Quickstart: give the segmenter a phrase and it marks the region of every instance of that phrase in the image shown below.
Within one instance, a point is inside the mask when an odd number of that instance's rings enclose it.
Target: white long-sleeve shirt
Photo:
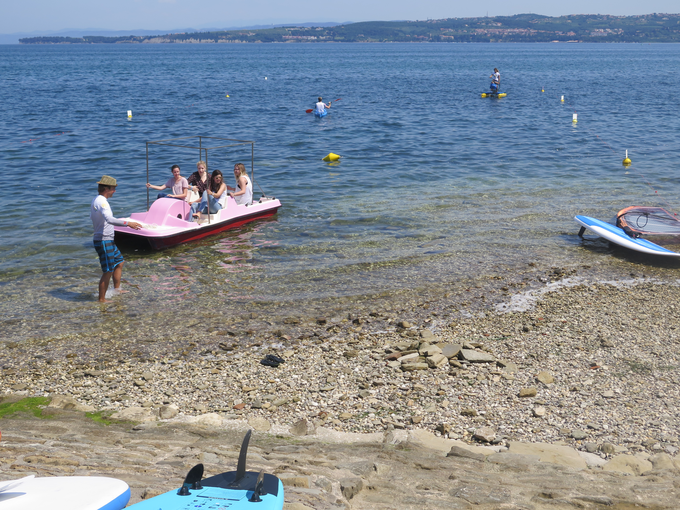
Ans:
[[[114,240],[114,225],[123,226],[129,224],[125,220],[114,218],[110,207],[106,198],[102,195],[98,195],[91,203],[91,219],[93,224],[94,232],[93,238],[95,241],[102,240]]]

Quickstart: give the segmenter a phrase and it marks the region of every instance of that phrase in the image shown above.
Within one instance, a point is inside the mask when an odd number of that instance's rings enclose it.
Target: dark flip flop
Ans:
[[[266,358],[265,358],[260,361],[260,363],[263,365],[273,367],[275,368],[279,366],[279,363],[276,362]]]
[[[268,354],[266,357],[266,359],[267,359],[278,364],[284,363],[285,361],[284,359],[278,356],[272,354]]]

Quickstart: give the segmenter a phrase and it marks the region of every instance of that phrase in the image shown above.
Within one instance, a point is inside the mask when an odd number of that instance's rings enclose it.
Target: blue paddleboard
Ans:
[[[611,242],[629,249],[643,253],[663,256],[676,257],[680,257],[680,253],[675,252],[662,247],[646,239],[630,237],[623,229],[613,225],[594,218],[578,215],[573,219],[583,227],[578,235],[582,235],[584,229],[586,228]]]
[[[248,443],[252,432],[247,431],[239,456],[237,470],[202,479],[204,468],[202,464],[195,465],[187,475],[182,487],[128,507],[135,510],[182,510],[186,509],[215,510],[282,510],[284,502],[284,489],[281,481],[278,477],[262,472],[246,471],[246,459]]]

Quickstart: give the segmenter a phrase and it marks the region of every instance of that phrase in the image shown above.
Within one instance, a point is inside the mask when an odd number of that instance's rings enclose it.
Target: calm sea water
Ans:
[[[170,302],[180,309],[201,302],[229,313],[254,301],[293,304],[327,298],[358,296],[408,288],[415,290],[495,273],[511,273],[531,261],[546,265],[594,264],[609,268],[647,263],[621,254],[612,258],[605,243],[592,239],[584,243],[577,236],[573,215],[582,213],[608,220],[626,205],[665,205],[679,210],[680,117],[676,91],[680,64],[680,45],[431,44],[147,45],[0,46],[0,167],[4,185],[0,197],[0,308],[13,335],[32,324],[51,330],[77,330],[101,313],[92,304],[100,271],[91,242],[90,204],[102,173],[116,177],[120,184],[110,204],[118,217],[146,208],[145,141],[200,134],[255,141],[255,175],[260,187],[284,203],[278,216],[207,240],[158,253],[126,252],[125,284],[132,292],[119,302],[142,313],[162,313]],[[151,181],[160,184],[170,177],[169,165],[179,163],[186,177],[196,168],[197,151],[151,150]],[[250,162],[250,150],[211,153],[210,167],[230,171],[235,161]],[[506,99],[481,99],[494,66],[500,68]],[[320,95],[334,102],[330,115],[322,120],[305,113]],[[332,166],[321,160],[329,151],[342,155],[341,163]],[[626,148],[635,165],[627,170],[620,165]],[[661,264],[672,277],[678,266]]]

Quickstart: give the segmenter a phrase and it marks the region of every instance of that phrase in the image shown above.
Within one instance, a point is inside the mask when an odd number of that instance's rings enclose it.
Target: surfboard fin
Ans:
[[[204,470],[203,464],[198,464],[190,469],[186,477],[182,486],[178,491],[178,495],[182,496],[186,496],[190,495],[189,489],[199,490],[203,488],[201,484],[201,480],[203,476]]]
[[[246,461],[247,453],[249,442],[252,432],[251,430],[248,430],[243,440],[239,456],[236,475],[232,485],[237,485],[240,481],[246,474]]]
[[[258,476],[254,490],[253,494],[249,500],[251,502],[258,502],[262,501],[260,497],[264,481],[264,470],[261,470]]]

